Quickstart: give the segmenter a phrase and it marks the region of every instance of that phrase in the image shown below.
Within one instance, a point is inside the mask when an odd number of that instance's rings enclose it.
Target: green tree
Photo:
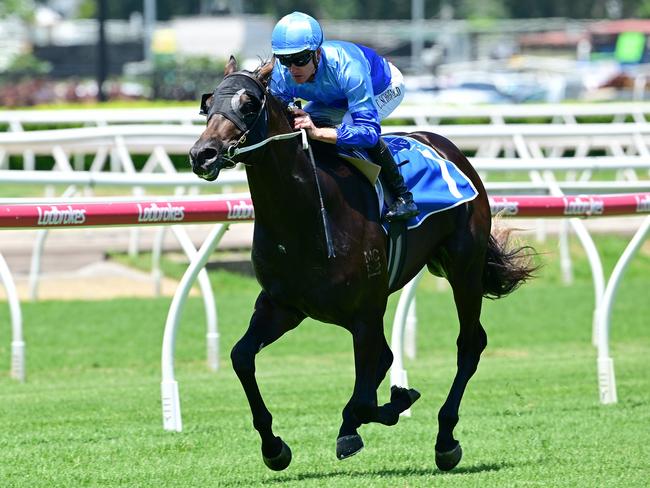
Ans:
[[[644,18],[650,18],[650,0],[637,0],[636,15],[636,16]]]
[[[2,0],[0,3],[0,19],[15,16],[25,21],[29,22],[33,19],[35,8],[35,4],[34,0]]]
[[[50,72],[52,67],[50,63],[38,59],[30,53],[25,53],[17,56],[13,59],[7,68],[5,74],[13,78],[18,79],[22,77],[31,77],[45,75]]]
[[[461,0],[459,7],[459,11],[460,17],[470,19],[499,19],[508,18],[510,15],[505,5],[503,0]]]
[[[484,19],[562,17],[581,19],[607,18],[617,9],[621,17],[635,17],[650,18],[650,0],[441,0],[424,0],[425,18],[434,18],[439,17],[442,5],[452,6],[455,18]],[[411,19],[411,1],[404,0],[241,0],[246,14],[266,14],[277,18],[296,10],[303,11],[321,19]],[[200,15],[201,5],[210,5],[212,0],[157,0],[157,16],[159,20],[168,20],[175,16]],[[35,5],[46,0],[0,0],[0,18],[15,15],[29,21],[33,16]],[[134,12],[142,12],[144,0],[121,0],[108,2],[108,18],[127,19]],[[79,10],[79,17],[88,18],[95,17],[97,0],[82,0]],[[220,3],[229,4],[225,1]]]
[[[175,16],[197,15],[200,11],[201,0],[185,0],[181,2],[174,0],[156,0],[156,11],[158,20],[168,20]],[[109,19],[128,19],[135,12],[143,12],[144,8],[144,0],[121,0],[107,2],[108,11],[107,15]],[[96,16],[97,8],[97,0],[83,0],[79,9],[79,16],[83,18],[92,18]]]

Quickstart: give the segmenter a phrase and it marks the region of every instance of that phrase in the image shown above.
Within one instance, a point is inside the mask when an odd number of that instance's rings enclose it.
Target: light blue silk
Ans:
[[[273,71],[270,86],[271,93],[286,103],[290,103],[297,98],[312,102],[314,108],[318,105],[341,109],[350,113],[352,118],[352,123],[341,123],[337,128],[337,145],[345,146],[373,147],[377,142],[381,132],[379,116],[373,98],[387,88],[390,83],[391,76],[388,62],[369,48],[344,41],[325,41],[321,47],[322,55],[313,81],[299,84],[293,80],[288,68],[276,61]],[[309,106],[304,108],[309,111]]]

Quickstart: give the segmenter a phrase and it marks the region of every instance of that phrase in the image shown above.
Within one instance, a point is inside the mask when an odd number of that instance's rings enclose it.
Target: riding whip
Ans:
[[[327,214],[324,204],[318,176],[317,169],[311,146],[308,144],[307,148],[311,164],[315,179],[319,199],[321,219],[322,220],[326,243],[328,259],[336,256],[331,236],[331,231]]]

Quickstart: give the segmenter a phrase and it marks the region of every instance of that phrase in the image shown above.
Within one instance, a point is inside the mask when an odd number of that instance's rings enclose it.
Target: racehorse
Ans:
[[[248,329],[231,351],[231,361],[250,405],[255,429],[260,433],[263,462],[272,470],[284,470],[291,462],[291,451],[286,443],[272,431],[272,417],[263,400],[255,376],[255,355],[308,317],[341,326],[352,334],[354,352],[355,380],[352,396],[344,408],[336,445],[336,454],[340,460],[357,453],[364,446],[358,428],[368,422],[396,425],[400,414],[421,396],[416,390],[392,386],[390,402],[378,407],[377,390],[394,360],[384,334],[383,319],[389,295],[403,287],[426,265],[431,273],[447,278],[452,288],[460,326],[457,342],[457,371],[448,395],[438,414],[439,430],[435,445],[436,463],[440,470],[452,470],[463,456],[460,444],[453,436],[463,393],[487,344],[487,335],[480,321],[482,297],[497,298],[506,295],[531,276],[535,268],[530,263],[531,248],[509,246],[506,241],[491,234],[491,213],[487,195],[478,175],[457,147],[440,135],[419,131],[408,135],[432,147],[446,159],[453,162],[470,179],[478,191],[476,199],[431,216],[407,233],[407,253],[400,277],[390,287],[387,269],[387,235],[383,232],[376,192],[359,171],[337,155],[336,145],[312,142],[309,151],[303,150],[299,136],[295,138],[288,109],[267,90],[273,62],[262,63],[255,71],[237,71],[236,59],[230,57],[223,80],[212,94],[202,95],[201,112],[207,116],[207,126],[189,152],[193,171],[200,177],[213,182],[222,169],[244,163],[255,213],[251,259],[261,288]]]

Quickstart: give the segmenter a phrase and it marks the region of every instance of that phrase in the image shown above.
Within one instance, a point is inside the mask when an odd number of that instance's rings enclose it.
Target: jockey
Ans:
[[[419,212],[390,151],[380,136],[381,131],[380,122],[398,106],[404,95],[404,84],[402,75],[398,69],[370,48],[344,41],[324,41],[321,27],[315,19],[301,12],[293,12],[279,20],[272,32],[272,50],[277,61],[274,65],[270,86],[270,92],[285,103],[292,106],[296,97],[310,102],[303,109],[293,108],[295,129],[305,129],[312,139],[347,147],[355,146],[365,148],[372,159],[380,165],[384,179],[395,199],[384,217],[387,221],[404,220],[416,216]]]

